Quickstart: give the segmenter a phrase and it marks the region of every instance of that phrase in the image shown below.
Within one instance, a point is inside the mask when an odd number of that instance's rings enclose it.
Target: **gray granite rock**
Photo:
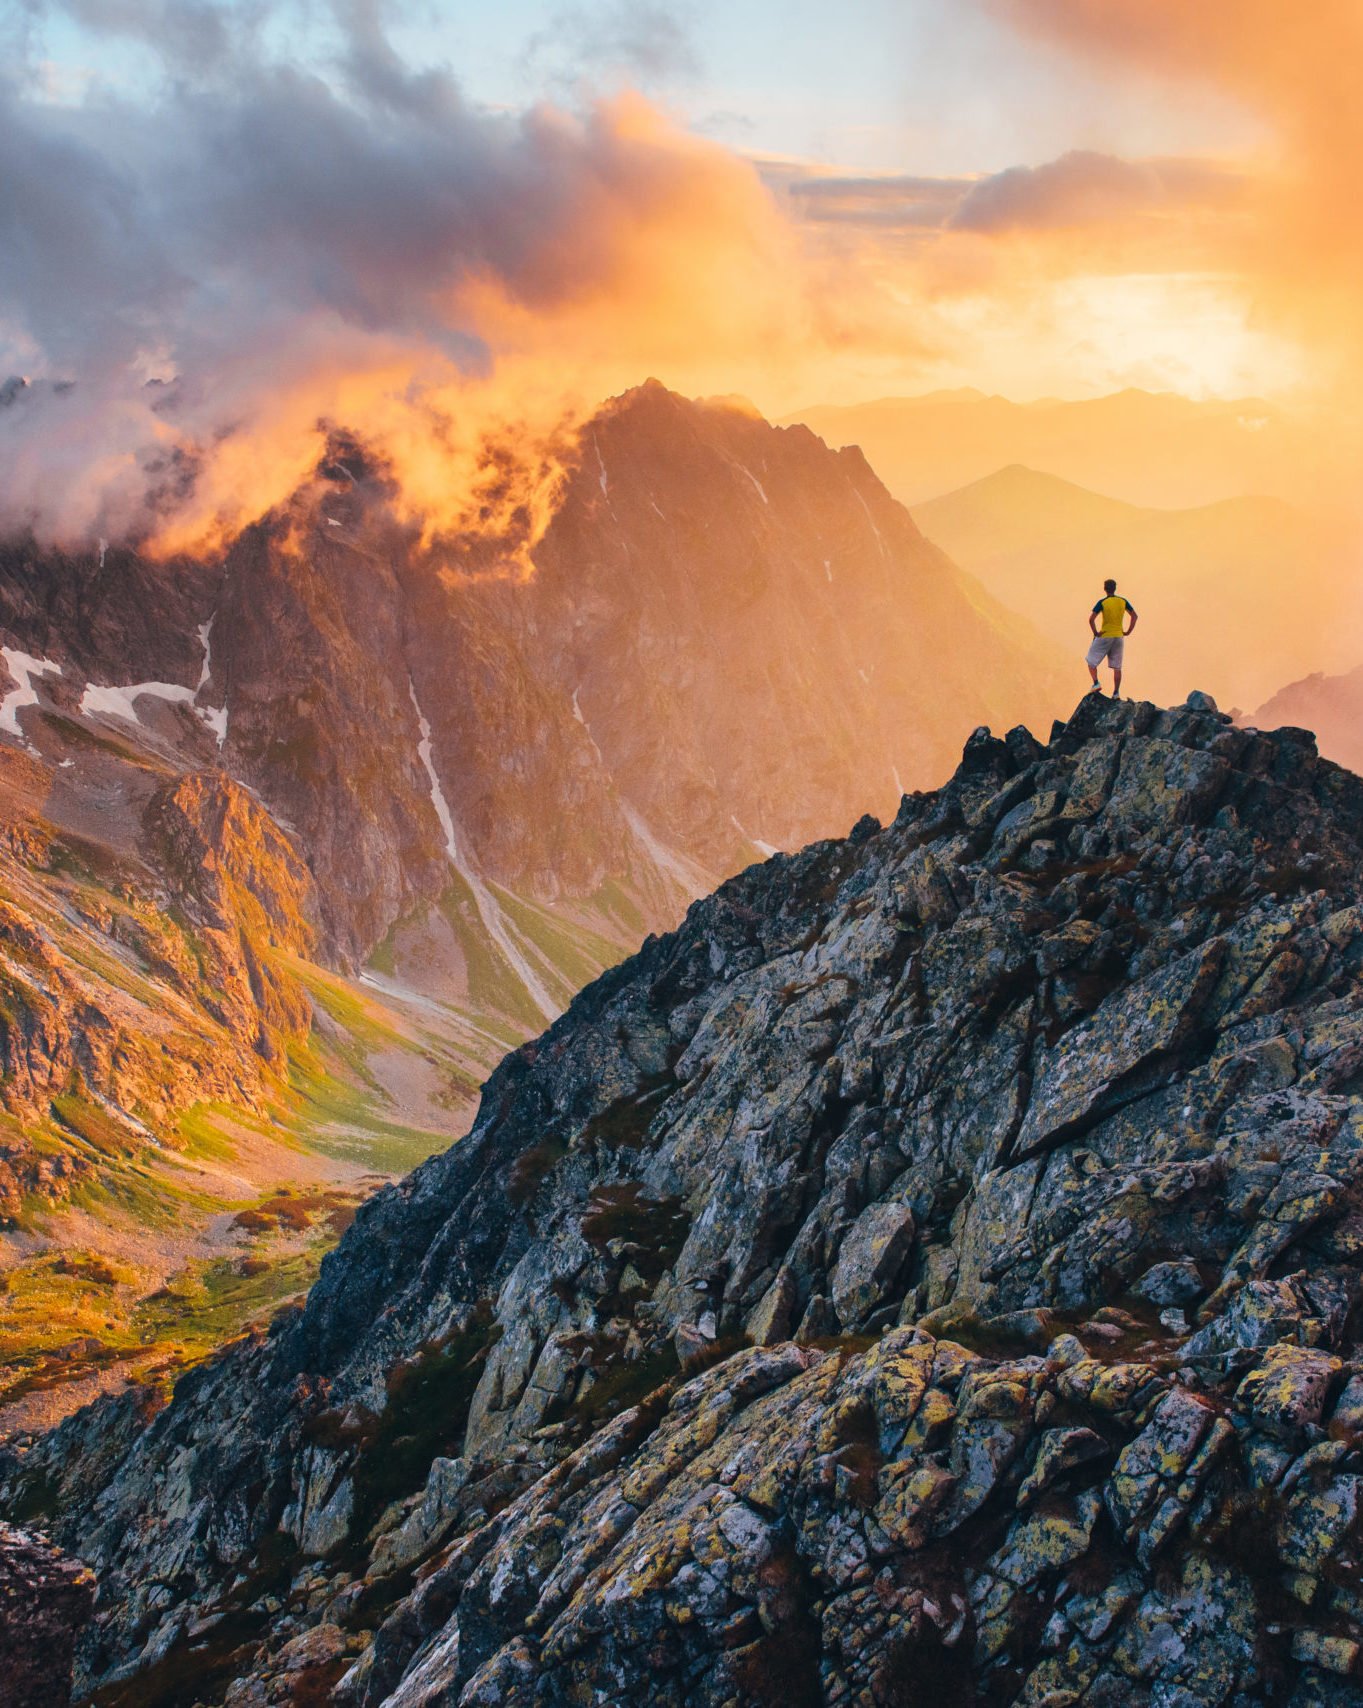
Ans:
[[[229,1629],[242,1651],[233,1688],[282,1692],[300,1633],[326,1629],[309,1664],[339,1707],[644,1701],[706,1708],[771,1701],[894,1702],[903,1677],[929,1679],[943,1702],[1165,1704],[1341,1701],[1363,1632],[1358,1572],[1363,1441],[1356,1316],[1363,1237],[1363,785],[1293,737],[1236,731],[1198,702],[1171,710],[1092,698],[1042,746],[1025,732],[974,736],[944,789],[906,798],[895,822],[746,871],[581,995],[565,1017],[496,1070],[470,1136],[364,1206],[302,1309],[187,1375],[155,1418],[134,1398],[97,1405],[1,1468],[6,1499],[48,1504],[54,1532],[100,1571],[101,1608],[78,1648],[82,1688],[138,1677],[149,1691]]]

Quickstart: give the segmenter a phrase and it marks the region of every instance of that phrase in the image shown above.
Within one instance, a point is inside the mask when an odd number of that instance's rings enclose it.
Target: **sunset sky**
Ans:
[[[267,0],[33,0],[13,17],[0,96],[0,149],[20,167],[0,188],[0,243],[16,260],[0,280],[0,356],[9,371],[78,382],[93,407],[79,433],[32,439],[16,481],[30,509],[60,470],[65,504],[105,527],[146,483],[149,434],[167,458],[215,450],[188,528],[251,508],[241,489],[266,433],[282,486],[307,464],[309,424],[359,410],[404,453],[416,493],[428,452],[411,408],[516,414],[599,397],[652,373],[683,390],[741,392],[775,415],[802,405],[968,384],[1018,398],[1090,396],[1131,385],[1209,396],[1266,395],[1350,413],[1363,353],[1363,232],[1354,185],[1363,127],[1350,85],[1363,45],[1358,0],[1197,0],[701,0],[670,6],[612,0],[500,0],[499,5],[276,5]],[[148,378],[176,391],[149,411]]]

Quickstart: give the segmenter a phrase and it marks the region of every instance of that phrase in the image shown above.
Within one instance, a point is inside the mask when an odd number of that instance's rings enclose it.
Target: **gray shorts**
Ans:
[[[1095,636],[1086,655],[1086,664],[1095,669],[1106,657],[1112,670],[1120,670],[1123,664],[1124,646],[1124,636]]]

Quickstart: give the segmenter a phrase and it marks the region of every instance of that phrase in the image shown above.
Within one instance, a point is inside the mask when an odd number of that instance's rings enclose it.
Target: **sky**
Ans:
[[[1353,186],[1363,140],[1349,79],[1363,40],[1358,0],[1197,0],[586,0],[384,4],[382,0],[0,0],[0,369],[30,381],[0,413],[5,508],[51,533],[155,531],[167,551],[189,547],[275,503],[315,460],[320,433],[361,421],[395,464],[413,513],[443,528],[494,502],[477,474],[489,432],[544,447],[534,490],[551,492],[556,422],[649,374],[692,393],[744,393],[768,412],[966,385],[1019,398],[1093,396],[1132,385],[1215,398],[1257,395],[1348,413],[1363,352],[1357,290],[1363,239]]]
[[[1069,55],[1036,43],[1024,52],[1007,20],[967,0],[844,0],[698,0],[674,6],[601,0],[566,6],[554,0],[502,0],[495,5],[460,2],[389,9],[388,37],[412,66],[450,66],[472,99],[507,110],[630,86],[668,108],[681,122],[747,152],[856,170],[953,174],[988,173],[1078,147],[1117,147],[1128,153],[1198,152],[1252,144],[1260,131],[1252,113],[1213,92],[1197,102],[1160,100],[1157,85],[1080,68]],[[135,9],[86,5],[27,13],[54,76],[73,90],[90,78],[146,88],[147,58],[127,36],[112,38],[86,21]],[[295,9],[272,16],[266,31],[276,45],[318,66],[338,38],[326,11]],[[239,2],[221,8],[227,17],[248,18],[255,8]]]

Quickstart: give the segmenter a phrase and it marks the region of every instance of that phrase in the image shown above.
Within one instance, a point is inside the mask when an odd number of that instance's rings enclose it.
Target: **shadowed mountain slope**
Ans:
[[[364,1205],[303,1309],[187,1377],[151,1422],[133,1397],[82,1413],[5,1469],[9,1510],[44,1518],[101,1576],[100,1610],[80,1649],[81,1678],[102,1704],[296,1703],[304,1690],[351,1707],[611,1701],[692,1704],[914,1700],[924,1680],[953,1702],[1345,1702],[1363,1634],[1355,1568],[1363,1423],[1355,1312],[1363,1234],[1363,781],[1317,758],[1308,736],[1238,731],[1201,695],[1176,710],[1090,699],[1042,745],[1025,731],[975,735],[946,787],[907,798],[894,820],[746,871],[579,996],[566,1016],[496,1070],[469,1138]]]
[[[1282,688],[1245,719],[1245,723],[1260,728],[1272,729],[1286,725],[1311,728],[1316,733],[1322,752],[1338,763],[1363,772],[1363,665],[1335,676],[1316,672]]]

